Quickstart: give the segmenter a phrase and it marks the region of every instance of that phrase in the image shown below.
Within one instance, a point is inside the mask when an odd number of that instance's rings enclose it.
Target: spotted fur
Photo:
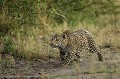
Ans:
[[[78,58],[79,60],[80,56],[80,52],[82,52],[84,50],[89,50],[90,52],[97,53],[98,57],[99,62],[100,61],[103,61],[102,55],[100,50],[95,43],[93,38],[91,34],[92,33],[90,33],[87,31],[83,29],[79,30],[73,32],[69,30],[64,31],[61,35],[59,35],[55,34],[52,39],[51,42],[51,44],[49,44],[53,47],[54,47],[58,48],[60,51],[60,57],[64,62],[64,64],[68,64],[72,61]]]

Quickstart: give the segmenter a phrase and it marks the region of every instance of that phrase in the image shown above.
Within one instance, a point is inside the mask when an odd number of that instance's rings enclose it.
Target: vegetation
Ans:
[[[1,44],[0,51],[6,53],[12,54],[14,56],[18,58],[22,58],[29,59],[39,57],[45,58],[48,57],[58,58],[58,53],[50,48],[48,44],[49,40],[49,36],[55,33],[60,33],[67,29],[75,30],[83,28],[87,30],[93,34],[96,41],[100,46],[112,46],[120,49],[120,37],[118,37],[120,33],[120,5],[120,1],[118,0],[67,0],[19,0],[0,0],[0,37],[1,35],[0,44]]]

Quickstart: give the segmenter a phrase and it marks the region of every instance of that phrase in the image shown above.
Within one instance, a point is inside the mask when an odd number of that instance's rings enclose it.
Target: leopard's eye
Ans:
[[[55,41],[58,41],[58,39],[55,39]]]

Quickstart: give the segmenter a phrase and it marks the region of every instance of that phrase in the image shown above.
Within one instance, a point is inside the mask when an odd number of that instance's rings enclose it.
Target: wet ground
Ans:
[[[89,55],[89,58],[86,58],[79,62],[80,63],[73,62],[72,65],[64,67],[59,66],[61,62],[59,59],[52,59],[52,58],[44,60],[44,59],[25,60],[23,60],[18,59],[14,62],[16,62],[15,66],[11,67],[1,67],[0,70],[0,78],[3,79],[14,79],[33,79],[119,79],[120,77],[120,50],[116,49],[112,49],[108,48],[109,49],[103,49],[102,53],[103,51],[104,61],[102,62],[97,60],[97,58],[95,54],[93,54]]]

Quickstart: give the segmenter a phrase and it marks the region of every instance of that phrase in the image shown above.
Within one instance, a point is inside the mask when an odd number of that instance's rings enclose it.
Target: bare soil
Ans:
[[[120,50],[116,49],[108,48],[107,49],[103,49],[103,51],[104,61],[102,62],[98,61],[95,54],[91,56],[87,59],[87,58],[83,60],[78,63],[74,62],[72,65],[64,67],[59,66],[61,62],[59,59],[55,59],[49,58],[45,60],[43,59],[26,60],[22,60],[18,59],[17,58],[15,66],[11,67],[2,67],[1,65],[0,72],[0,78],[3,79],[21,79],[21,78],[24,79],[119,79],[120,77]]]

